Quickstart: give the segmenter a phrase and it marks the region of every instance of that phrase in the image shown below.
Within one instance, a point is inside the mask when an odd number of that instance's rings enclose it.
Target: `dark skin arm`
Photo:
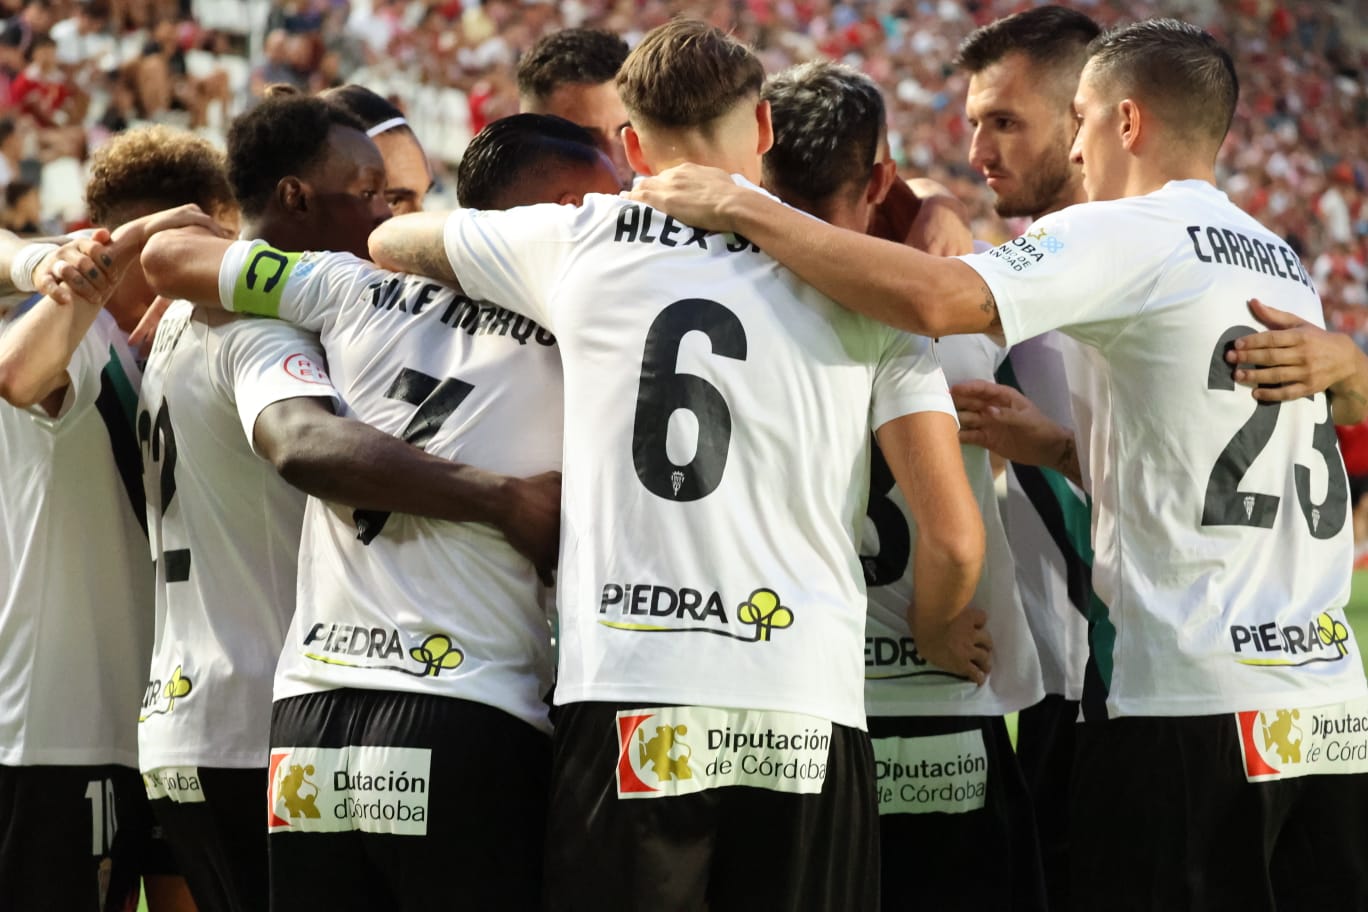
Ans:
[[[531,560],[544,580],[549,582],[558,558],[560,503],[560,472],[550,472],[524,479],[508,477],[436,457],[360,421],[334,415],[326,398],[301,397],[276,402],[261,412],[254,427],[254,445],[288,483],[313,496],[359,509],[404,513],[448,521],[489,523],[501,532],[514,548]]]

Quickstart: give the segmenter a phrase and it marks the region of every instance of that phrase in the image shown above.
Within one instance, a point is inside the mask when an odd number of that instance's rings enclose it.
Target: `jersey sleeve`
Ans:
[[[278,250],[258,240],[234,242],[224,255],[219,272],[219,292],[221,304],[229,311],[281,319],[316,333],[329,330],[349,308],[368,306],[359,290],[385,273],[367,262],[347,253],[291,252]]]
[[[875,431],[885,423],[903,416],[921,412],[938,411],[956,415],[945,377],[933,345],[927,338],[887,328],[880,328],[884,335],[884,341],[875,371],[870,411],[870,430]]]
[[[1137,313],[1155,279],[1157,264],[1141,255],[1138,245],[1126,243],[1118,228],[1128,213],[1108,203],[1092,203],[1063,210],[1037,220],[1028,232],[986,252],[958,257],[979,274],[995,297],[1008,346],[1055,329],[1103,349]]]
[[[457,210],[451,213],[444,227],[444,244],[449,261],[464,292],[470,297],[493,302],[530,318],[555,333],[556,327],[550,292],[573,245],[576,220],[582,216],[575,207],[552,204],[541,204],[504,211]]]
[[[72,352],[66,369],[67,381],[65,393],[56,415],[49,415],[40,403],[25,409],[38,426],[56,432],[75,416],[94,406],[101,392],[103,382],[102,373],[111,365],[117,369],[110,372],[117,378],[123,378],[124,360],[118,357],[117,345],[111,335],[112,318],[101,312]],[[25,317],[28,308],[42,297],[34,294],[18,311],[0,322],[0,336]],[[139,378],[124,381],[124,386],[131,391],[135,400]],[[129,373],[136,373],[136,368],[130,368]]]
[[[324,356],[317,338],[285,323],[260,319],[245,319],[224,327],[215,365],[218,381],[224,385],[234,400],[245,436],[254,449],[254,427],[261,412],[274,403],[293,398],[314,397],[340,403],[340,397],[326,373]]]

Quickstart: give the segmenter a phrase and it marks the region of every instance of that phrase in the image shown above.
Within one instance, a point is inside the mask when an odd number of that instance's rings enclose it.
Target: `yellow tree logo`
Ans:
[[[178,666],[174,669],[173,674],[166,684],[163,690],[163,695],[167,700],[166,713],[172,711],[176,701],[189,695],[192,690],[192,681],[187,677],[183,677],[182,666]]]
[[[282,801],[290,817],[320,818],[320,813],[316,806],[318,788],[308,777],[314,775],[315,769],[312,764],[305,765],[291,764],[282,780],[280,790]]]
[[[460,666],[464,659],[463,652],[454,646],[450,638],[441,634],[434,634],[426,639],[421,645],[410,650],[411,657],[424,665],[424,676],[438,676],[442,670],[451,670]]]
[[[741,603],[738,607],[738,618],[741,622],[756,627],[756,641],[770,641],[771,630],[789,628],[794,623],[794,616],[791,610],[781,604],[779,595],[769,588],[759,588],[752,592],[748,601]]]
[[[1346,644],[1349,638],[1349,632],[1344,623],[1336,620],[1327,612],[1323,612],[1317,618],[1317,636],[1324,645],[1337,647],[1340,657],[1346,657],[1348,652]]]

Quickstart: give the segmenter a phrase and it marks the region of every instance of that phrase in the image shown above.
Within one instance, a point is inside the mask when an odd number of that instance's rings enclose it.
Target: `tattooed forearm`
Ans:
[[[1070,436],[1062,441],[1056,459],[1051,467],[1081,487],[1082,483],[1082,475],[1075,440]]]

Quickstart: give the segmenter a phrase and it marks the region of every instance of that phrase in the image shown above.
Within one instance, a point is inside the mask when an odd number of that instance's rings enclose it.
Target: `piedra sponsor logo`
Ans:
[[[1327,612],[1323,612],[1307,624],[1280,624],[1275,621],[1246,625],[1236,625],[1229,628],[1235,660],[1244,665],[1259,667],[1300,667],[1321,663],[1342,661],[1348,657],[1351,635],[1346,623]]]
[[[457,669],[464,663],[465,654],[448,635],[437,633],[428,636],[417,645],[405,648],[405,643],[412,641],[397,629],[345,623],[314,623],[303,638],[301,652],[304,657],[316,661],[344,667],[389,670],[419,677],[438,677],[442,672]]]
[[[880,814],[962,813],[980,809],[985,806],[988,771],[987,754],[981,731],[974,730],[935,736],[874,738],[872,744],[874,753]]]
[[[747,598],[737,603],[728,603],[719,592],[703,588],[677,587],[648,583],[610,583],[603,586],[599,612],[601,625],[617,630],[641,633],[705,633],[748,642],[769,642],[774,632],[792,627],[795,622],[794,611],[782,604],[780,596],[772,589],[762,587],[753,590]]]
[[[164,682],[161,678],[155,678],[149,681],[145,689],[139,721],[144,722],[154,716],[171,714],[175,709],[177,703],[186,700],[193,692],[193,680],[183,672],[183,666],[178,665]]]
[[[426,835],[430,784],[430,749],[368,746],[343,748],[284,747],[272,749],[269,770],[268,827],[270,831],[327,832],[356,831],[402,835]]]
[[[1368,773],[1368,697],[1352,701],[1313,708],[1286,708],[1240,712],[1236,716],[1246,777],[1250,782],[1318,774]]]

